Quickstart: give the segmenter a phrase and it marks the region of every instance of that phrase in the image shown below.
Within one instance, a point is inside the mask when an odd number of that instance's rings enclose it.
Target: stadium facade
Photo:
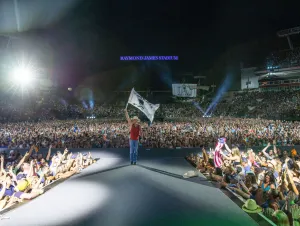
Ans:
[[[278,32],[277,35],[280,38],[286,38],[290,49],[271,53],[267,58],[263,66],[259,66],[241,69],[241,90],[258,89],[261,91],[268,90],[276,91],[277,90],[293,90],[300,89],[300,48],[295,48],[292,42],[290,37],[296,35],[300,34],[300,27],[297,27],[289,29],[283,30]]]
[[[256,67],[246,68],[241,68],[241,89],[243,90],[254,89],[258,89],[262,91],[265,90],[273,90],[273,91],[277,90],[296,89],[300,89],[300,65],[295,67],[283,68],[260,69]]]

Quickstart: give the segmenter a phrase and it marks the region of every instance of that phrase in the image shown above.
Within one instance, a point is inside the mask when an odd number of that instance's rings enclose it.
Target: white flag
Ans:
[[[152,122],[154,118],[155,111],[159,108],[159,104],[152,104],[145,99],[136,92],[133,87],[128,102],[130,104],[134,106],[144,113],[152,123]]]

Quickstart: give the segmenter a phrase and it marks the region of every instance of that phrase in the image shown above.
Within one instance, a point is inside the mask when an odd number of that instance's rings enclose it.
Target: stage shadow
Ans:
[[[204,179],[200,177],[187,178],[183,178],[183,176],[181,175],[176,174],[161,170],[145,166],[138,164],[138,166],[151,171],[154,172],[168,176],[182,180],[190,182],[199,184],[210,187],[215,187],[210,183],[212,182],[208,181],[205,177]]]
[[[125,166],[120,166],[112,168],[99,171],[94,172],[81,175],[77,176],[77,178],[84,178],[95,175],[100,174],[102,173],[111,171],[119,169],[130,166],[131,165],[123,165]]]
[[[87,225],[91,226],[96,225],[111,226],[109,225],[120,226],[126,225],[135,226],[169,225],[178,226],[184,225],[188,226],[205,225],[220,225],[227,220],[227,216],[224,211],[216,217],[211,204],[204,202],[199,202],[197,196],[201,195],[201,191],[195,192],[196,190],[193,184],[186,185],[178,180],[179,184],[171,178],[167,179],[159,174],[155,175],[157,172],[141,167],[132,166],[120,171],[112,171],[108,174],[94,174],[93,177],[86,177],[79,179],[88,183],[92,181],[104,184],[109,187],[111,199],[98,209],[91,212],[74,222],[70,221],[62,225],[82,226]],[[180,195],[182,190],[187,189],[188,191],[190,186],[194,187],[194,192],[187,197]],[[179,180],[180,175],[162,174]],[[168,189],[168,181],[172,180],[174,185],[172,189]],[[238,224],[232,223],[232,226]]]

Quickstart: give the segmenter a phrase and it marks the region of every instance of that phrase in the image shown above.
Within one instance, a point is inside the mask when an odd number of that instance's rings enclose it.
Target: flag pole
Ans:
[[[133,88],[132,88],[129,98],[127,102],[125,110],[126,109],[127,110],[128,105],[130,97],[131,97],[132,91],[133,90],[135,89]]]

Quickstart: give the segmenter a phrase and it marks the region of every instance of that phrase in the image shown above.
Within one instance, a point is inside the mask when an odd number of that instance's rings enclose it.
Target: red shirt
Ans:
[[[136,128],[133,124],[131,127],[130,134],[130,139],[133,140],[138,140],[139,138],[140,133],[141,129],[140,125],[139,124]]]

